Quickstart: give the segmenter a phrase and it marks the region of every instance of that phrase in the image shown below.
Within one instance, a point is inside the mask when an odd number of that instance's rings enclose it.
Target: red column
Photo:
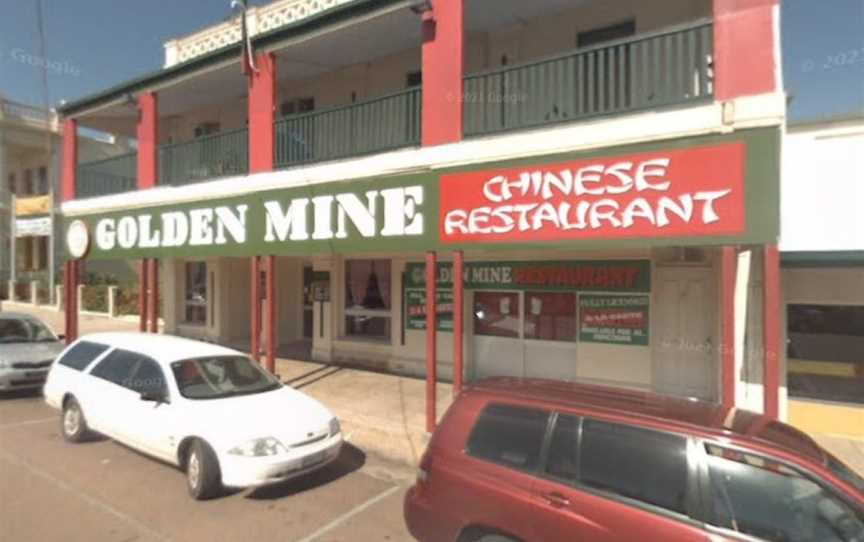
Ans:
[[[436,275],[437,265],[435,252],[426,252],[426,424],[427,432],[433,432],[437,424],[436,401],[437,365],[436,294]]]
[[[139,321],[139,332],[146,332],[148,328],[147,326],[148,318],[148,302],[149,280],[149,260],[145,258],[140,261],[139,270],[139,289],[138,293]]]
[[[735,285],[737,268],[737,255],[735,247],[722,247],[720,267],[721,278],[720,291],[721,325],[721,336],[719,348],[721,364],[721,402],[724,407],[735,407],[735,400],[736,376],[735,372],[734,325],[735,321],[734,306]]]
[[[260,345],[261,323],[260,288],[260,257],[254,256],[251,258],[250,273],[250,353],[254,361],[260,361]]]
[[[778,90],[779,38],[776,31],[779,27],[778,0],[713,0],[715,97],[719,102],[742,96],[769,93]]]
[[[139,115],[137,127],[138,150],[137,165],[137,183],[138,189],[148,189],[156,186],[157,182],[158,109],[157,95],[153,92],[143,92],[138,99]]]
[[[463,344],[464,324],[463,320],[464,312],[463,302],[464,284],[464,270],[463,251],[454,251],[453,276],[453,311],[454,333],[453,338],[454,348],[453,357],[454,361],[453,368],[453,383],[454,395],[458,396],[461,392],[463,384]]]
[[[272,171],[274,166],[274,123],[276,92],[276,62],[272,53],[256,54],[256,70],[249,75],[248,93],[249,139],[249,173]]]
[[[78,146],[77,139],[77,120],[69,118],[64,120],[63,125],[62,159],[61,174],[61,193],[62,201],[70,201],[75,199],[76,193],[77,157]],[[64,323],[67,345],[77,338],[77,317],[78,313],[77,302],[77,262],[70,260],[65,262],[64,275],[64,285],[66,302]]]
[[[780,295],[780,258],[777,245],[765,245],[763,261],[763,348],[764,352],[763,369],[764,403],[763,410],[766,415],[773,418],[779,418],[780,356],[782,346],[781,341],[781,320],[780,315],[782,309]]]
[[[462,105],[464,62],[464,0],[434,0],[432,10],[423,14],[422,33],[423,38],[422,53],[423,94],[422,99],[422,145],[429,146],[457,142],[463,138],[463,110]]]
[[[63,201],[69,201],[75,199],[76,189],[77,151],[78,147],[77,140],[77,120],[69,118],[64,120],[63,125],[62,162],[61,196]]]
[[[148,300],[149,307],[148,312],[150,319],[149,331],[153,333],[158,333],[159,307],[158,298],[159,300],[159,260],[152,257],[149,261],[150,265],[149,278],[150,284]]]
[[[275,375],[276,341],[276,306],[277,304],[275,286],[275,256],[269,255],[265,259],[266,279],[266,338],[267,342],[266,357],[266,367],[269,372]]]

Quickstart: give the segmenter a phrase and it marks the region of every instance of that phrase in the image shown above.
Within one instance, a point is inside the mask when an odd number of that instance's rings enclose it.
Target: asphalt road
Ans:
[[[286,484],[231,494],[212,501],[194,502],[186,493],[184,473],[104,438],[81,444],[66,444],[59,431],[59,414],[45,404],[38,395],[17,393],[0,397],[0,541],[105,541],[109,542],[154,541],[285,541],[311,542],[360,541],[411,541],[402,521],[402,500],[413,473],[399,467],[383,463],[350,445],[345,447],[340,458],[322,471]]]

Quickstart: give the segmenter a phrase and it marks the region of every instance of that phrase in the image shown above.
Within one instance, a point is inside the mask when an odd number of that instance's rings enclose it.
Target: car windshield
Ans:
[[[0,344],[19,343],[53,342],[58,340],[51,330],[39,321],[27,318],[2,318],[0,321]]]
[[[189,399],[214,399],[253,394],[275,390],[282,386],[277,379],[244,356],[218,356],[191,359],[172,363],[171,367],[179,390],[182,396]]]

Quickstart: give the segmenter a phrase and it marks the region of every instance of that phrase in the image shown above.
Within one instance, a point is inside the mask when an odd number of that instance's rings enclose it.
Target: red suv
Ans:
[[[422,459],[418,480],[406,497],[404,514],[411,534],[421,542],[594,541],[753,541],[864,542],[864,481],[799,430],[758,414],[702,402],[610,388],[539,380],[493,379],[468,388],[447,412]]]

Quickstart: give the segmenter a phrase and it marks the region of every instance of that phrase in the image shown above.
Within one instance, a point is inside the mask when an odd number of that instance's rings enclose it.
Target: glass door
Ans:
[[[522,293],[510,291],[475,291],[473,309],[473,340],[475,368],[475,378],[480,379],[498,376],[508,376],[523,377],[525,373],[524,366],[524,351],[522,343],[522,321],[521,317]]]
[[[575,292],[547,292],[529,291],[524,293],[523,313],[525,373],[525,377],[573,381],[576,377],[577,337],[577,297]]]

